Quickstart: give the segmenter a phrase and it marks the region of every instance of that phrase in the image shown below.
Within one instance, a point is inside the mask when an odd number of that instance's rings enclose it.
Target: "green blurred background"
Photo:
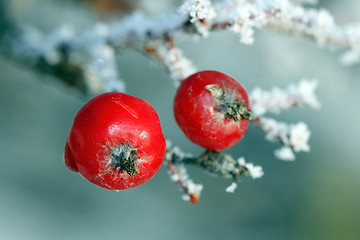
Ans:
[[[274,117],[280,120],[291,122],[305,121],[312,132],[310,142],[311,152],[298,154],[295,162],[285,162],[275,159],[272,151],[280,145],[265,141],[264,134],[254,127],[250,127],[245,138],[239,143],[227,151],[235,157],[245,156],[246,160],[264,166],[265,176],[258,180],[244,179],[234,194],[224,193],[230,181],[209,176],[198,169],[189,167],[189,172],[195,182],[202,183],[204,187],[199,204],[192,206],[182,200],[178,186],[169,179],[166,168],[162,167],[152,180],[134,189],[118,192],[101,189],[89,183],[78,175],[67,170],[63,162],[63,147],[74,116],[86,101],[79,94],[61,85],[52,77],[38,74],[0,56],[0,239],[209,239],[327,239],[360,239],[360,129],[359,125],[360,109],[360,66],[344,67],[339,64],[336,54],[321,48],[310,42],[266,31],[256,31],[254,47],[240,45],[238,36],[226,33],[214,33],[208,38],[195,41],[188,39],[177,43],[200,70],[211,69],[222,71],[236,78],[249,90],[257,86],[266,89],[276,86],[284,87],[304,77],[320,79],[317,94],[322,104],[321,110],[303,109],[292,109]],[[155,63],[136,52],[124,51],[118,55],[118,69],[127,84],[128,93],[147,100],[155,107],[161,120],[165,136],[185,151],[198,155],[202,150],[188,141],[177,127],[172,112],[172,99],[176,91],[169,76]],[[71,24],[80,32],[99,20],[104,21],[113,20],[116,16],[108,17],[104,11],[99,13],[87,1],[9,0],[10,13],[17,21],[36,26],[44,31],[49,31],[62,24]],[[329,9],[340,23],[360,21],[360,2],[356,0],[320,1],[320,6]],[[138,1],[127,1],[126,7],[120,6],[120,11],[128,11],[135,5],[152,16],[176,9],[181,1],[142,0]]]

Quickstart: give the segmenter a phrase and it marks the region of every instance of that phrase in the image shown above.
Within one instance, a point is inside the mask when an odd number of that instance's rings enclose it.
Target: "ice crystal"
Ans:
[[[249,175],[254,179],[261,178],[264,174],[263,170],[261,166],[255,165],[252,163],[246,163],[245,158],[242,157],[238,159],[238,164],[247,168],[249,172]]]
[[[233,182],[232,183],[232,184],[227,187],[225,191],[228,193],[234,193],[237,187],[237,183]]]

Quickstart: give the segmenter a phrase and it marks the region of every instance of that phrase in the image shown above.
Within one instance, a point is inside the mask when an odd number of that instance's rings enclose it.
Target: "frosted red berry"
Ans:
[[[223,73],[215,71],[203,71],[193,74],[184,80],[177,91],[174,102],[174,113],[176,121],[186,136],[193,142],[208,150],[219,151],[230,147],[237,143],[244,135],[248,127],[248,120],[252,118],[249,109],[249,100],[245,89],[240,83],[231,77]]]
[[[64,156],[66,166],[71,170],[79,173],[86,179],[100,187],[112,190],[121,190],[135,187],[149,180],[157,172],[161,165],[165,154],[166,144],[162,132],[158,115],[150,104],[143,100],[123,93],[106,93],[96,97],[86,104],[77,114],[75,118],[66,143]]]

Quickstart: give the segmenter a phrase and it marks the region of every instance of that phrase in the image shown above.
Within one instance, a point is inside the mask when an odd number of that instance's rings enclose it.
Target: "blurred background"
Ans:
[[[275,159],[272,151],[280,145],[265,140],[264,135],[259,129],[251,126],[242,141],[227,151],[235,157],[244,156],[247,161],[263,166],[265,175],[259,180],[244,179],[234,194],[224,193],[231,181],[208,176],[199,169],[189,167],[189,172],[194,181],[204,185],[200,203],[192,206],[181,199],[181,193],[175,183],[170,181],[166,168],[162,167],[154,178],[137,188],[118,192],[101,189],[89,183],[78,175],[67,170],[63,161],[63,148],[75,114],[88,101],[75,92],[61,85],[52,77],[39,74],[0,56],[0,239],[174,239],[265,239],[269,240],[294,239],[360,239],[360,129],[359,125],[360,109],[360,66],[344,67],[339,64],[337,55],[310,42],[262,30],[256,32],[254,46],[240,45],[238,36],[226,33],[213,33],[208,38],[195,41],[188,39],[177,43],[200,70],[212,69],[224,72],[239,80],[249,90],[258,87],[268,89],[274,86],[284,87],[305,77],[320,79],[317,94],[322,104],[321,110],[305,109],[291,109],[274,118],[289,122],[305,121],[312,132],[310,142],[311,152],[298,154],[295,162],[285,162]],[[157,0],[121,1],[116,2],[101,0],[27,0],[9,0],[9,13],[19,22],[35,26],[47,33],[61,24],[72,24],[79,32],[99,21],[112,21],[138,8],[150,15],[159,15],[176,9],[182,1]],[[127,84],[128,93],[147,100],[154,106],[160,117],[165,137],[184,150],[196,155],[203,151],[188,141],[176,125],[172,111],[172,100],[176,90],[171,79],[156,63],[134,51],[124,51],[117,55],[118,68],[122,78]],[[360,21],[360,2],[356,0],[322,0],[319,5],[329,10],[341,24]]]

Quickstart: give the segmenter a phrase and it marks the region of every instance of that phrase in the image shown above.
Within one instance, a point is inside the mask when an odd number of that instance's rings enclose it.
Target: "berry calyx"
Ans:
[[[130,145],[126,145],[122,142],[119,147],[112,147],[110,157],[111,155],[111,163],[112,167],[121,172],[121,171],[125,171],[132,177],[136,174],[140,173],[137,167],[137,159],[139,159],[137,151],[131,148]]]
[[[209,91],[214,98],[215,100],[215,110],[219,112],[224,114],[225,118],[232,119],[236,121],[242,120],[240,119],[243,118],[247,120],[252,120],[251,111],[247,109],[247,106],[244,100],[236,98],[236,92],[234,91],[228,91],[216,84],[211,84],[206,86],[205,85],[205,89]]]

